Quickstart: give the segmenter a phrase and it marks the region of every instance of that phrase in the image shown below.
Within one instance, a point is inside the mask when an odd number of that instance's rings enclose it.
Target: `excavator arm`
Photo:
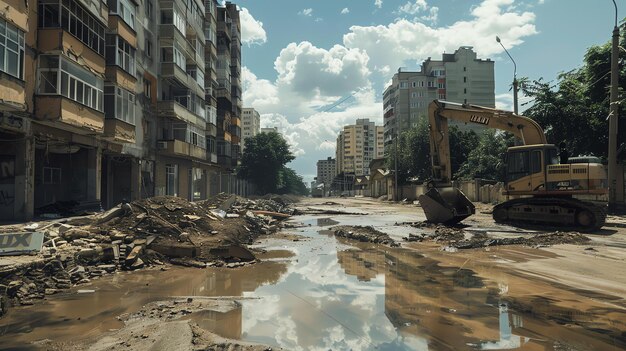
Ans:
[[[461,104],[435,100],[429,104],[430,148],[433,181],[440,186],[446,186],[451,184],[452,173],[448,129],[448,120],[454,120],[467,123],[480,125],[487,128],[496,129],[512,133],[525,145],[546,144],[546,139],[542,128],[532,119],[506,111],[468,104]]]

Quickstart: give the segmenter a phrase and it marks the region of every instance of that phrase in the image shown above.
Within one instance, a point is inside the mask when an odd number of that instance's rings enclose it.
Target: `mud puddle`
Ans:
[[[558,300],[511,300],[505,292],[517,289],[508,283],[485,280],[468,268],[442,266],[434,259],[410,250],[353,242],[318,233],[329,226],[329,221],[311,215],[295,217],[294,221],[305,223],[294,232],[304,236],[303,240],[269,240],[256,246],[268,251],[268,258],[282,259],[236,269],[172,269],[165,272],[149,271],[138,274],[120,274],[80,289],[95,289],[95,293],[53,297],[41,305],[12,309],[2,323],[0,345],[22,345],[41,339],[68,340],[100,334],[122,326],[115,317],[121,314],[134,312],[147,303],[175,296],[240,296],[239,307],[227,312],[210,311],[193,313],[188,316],[203,328],[225,337],[282,347],[289,350],[476,350],[486,349],[581,350],[619,350],[626,347],[626,310],[587,308],[582,312],[557,306]],[[385,232],[399,230],[395,224],[405,219],[368,216],[367,223]],[[341,225],[360,224],[354,216],[336,216],[331,219]],[[585,300],[567,302],[584,308]],[[295,253],[290,259],[287,251]]]

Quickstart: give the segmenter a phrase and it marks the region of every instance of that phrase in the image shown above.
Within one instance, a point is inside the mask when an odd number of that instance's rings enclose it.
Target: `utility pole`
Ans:
[[[615,8],[615,22],[612,37],[611,70],[610,112],[609,117],[609,139],[608,162],[609,210],[614,210],[617,204],[617,154],[618,112],[618,93],[619,71],[618,61],[619,57],[618,53],[619,47],[619,31],[617,17],[617,6],[615,0],[613,0]]]

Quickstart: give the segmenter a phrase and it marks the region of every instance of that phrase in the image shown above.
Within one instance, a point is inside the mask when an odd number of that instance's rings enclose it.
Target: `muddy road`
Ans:
[[[493,349],[554,350],[626,350],[626,220],[611,216],[602,232],[584,234],[585,240],[575,235],[563,235],[565,244],[533,240],[532,244],[496,245],[492,241],[537,235],[543,232],[496,225],[484,205],[458,229],[419,225],[425,216],[417,206],[385,203],[370,199],[347,199],[306,199],[296,205],[302,213],[288,220],[295,227],[258,239],[251,247],[261,252],[260,263],[233,268],[220,267],[192,268],[165,266],[134,272],[117,272],[27,306],[13,307],[0,321],[0,349],[37,350],[206,350],[482,350]],[[460,244],[479,238],[482,247],[465,249]]]

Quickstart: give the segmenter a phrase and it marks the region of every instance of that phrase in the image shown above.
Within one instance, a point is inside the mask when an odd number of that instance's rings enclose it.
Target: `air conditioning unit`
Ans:
[[[167,142],[165,141],[157,141],[157,149],[161,150],[163,149],[167,149]]]

